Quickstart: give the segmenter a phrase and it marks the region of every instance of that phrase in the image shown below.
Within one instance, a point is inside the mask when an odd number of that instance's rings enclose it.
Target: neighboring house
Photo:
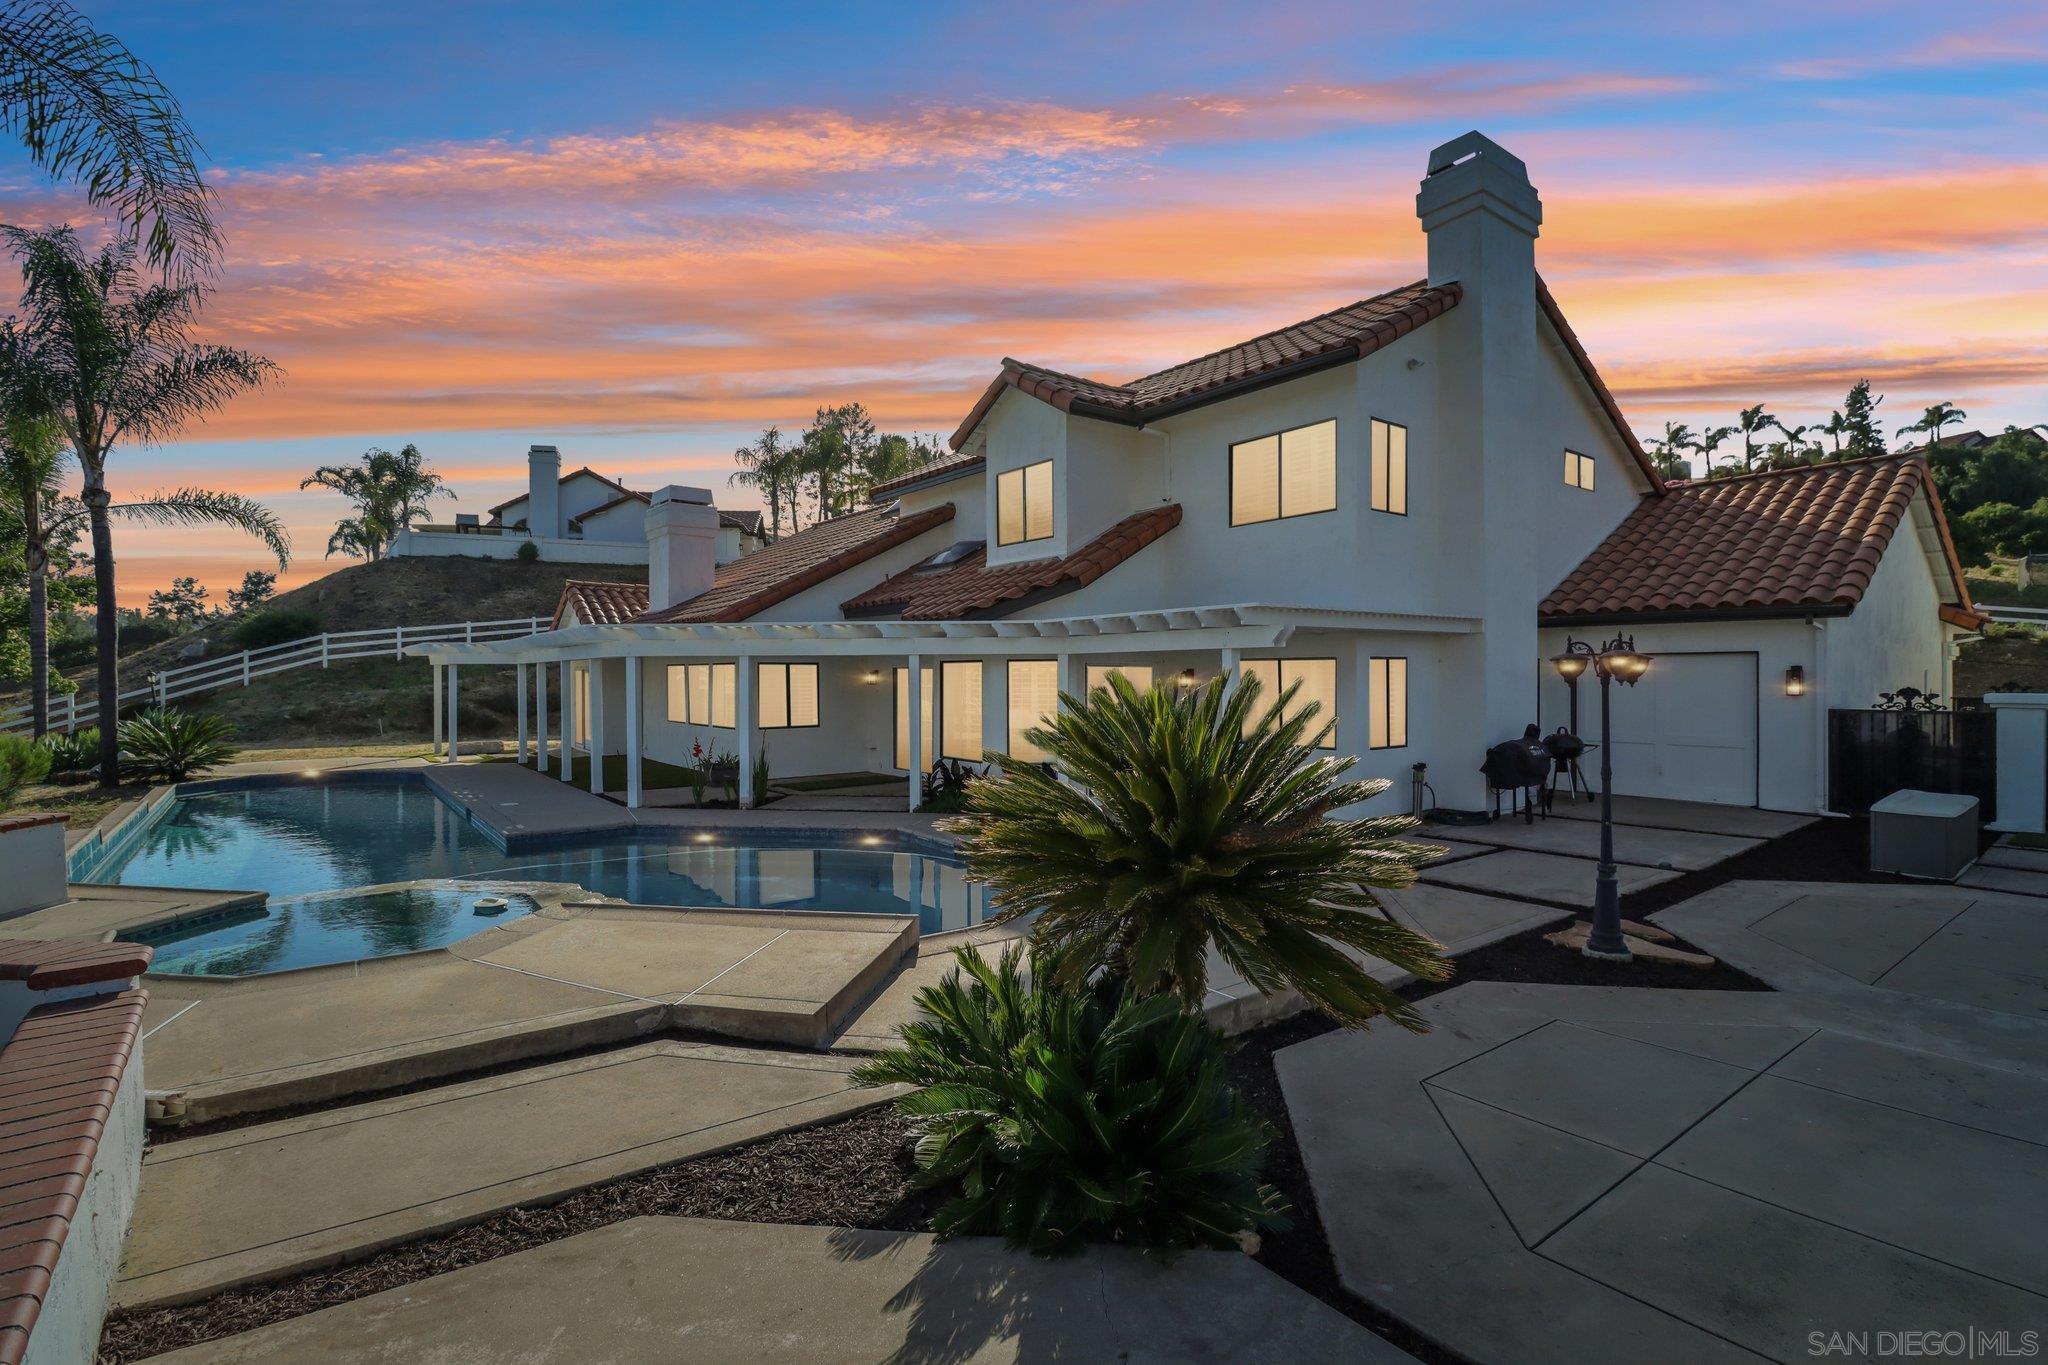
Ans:
[[[559,450],[551,445],[533,445],[528,449],[528,491],[490,508],[485,516],[458,514],[453,523],[420,525],[400,533],[389,552],[394,556],[448,555],[511,559],[525,542],[536,544],[543,559],[562,562],[634,564],[647,562],[646,512],[650,497],[584,466],[561,475]],[[716,561],[726,564],[767,544],[761,511],[720,511]]]
[[[664,488],[649,505],[650,588],[571,583],[551,631],[518,642],[422,650],[437,662],[559,669],[575,744],[628,755],[628,804],[640,801],[640,756],[687,764],[695,746],[740,756],[744,798],[751,796],[751,758],[765,749],[773,775],[927,769],[934,757],[1036,756],[1026,732],[1058,703],[1115,671],[1160,684],[1256,675],[1272,695],[1293,683],[1337,722],[1332,747],[1393,786],[1372,809],[1406,810],[1411,766],[1424,763],[1439,805],[1477,810],[1488,803],[1478,765],[1489,744],[1565,723],[1565,692],[1548,660],[1571,634],[1597,643],[1619,629],[1656,657],[1646,681],[1614,698],[1617,791],[1799,810],[1826,804],[1826,713],[1907,683],[1946,694],[1955,637],[1977,626],[1923,462],[1895,457],[1666,488],[1534,266],[1541,205],[1520,161],[1475,132],[1435,150],[1418,196],[1427,278],[1121,385],[1008,360],[952,437],[953,458],[878,488],[873,504],[720,566],[710,551],[716,516],[702,490]],[[1582,694],[1581,733],[1600,740],[1596,687]]]

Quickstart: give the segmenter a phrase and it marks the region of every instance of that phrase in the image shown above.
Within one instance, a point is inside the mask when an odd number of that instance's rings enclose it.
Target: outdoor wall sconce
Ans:
[[[1183,670],[1176,677],[1177,685],[1183,690],[1192,689],[1196,684],[1196,674],[1194,669],[1190,667]]]
[[[1806,687],[1802,666],[1794,665],[1786,668],[1785,679],[1786,696],[1799,697],[1805,694]]]
[[[871,669],[864,672],[861,676],[861,681],[868,685],[879,685],[883,678],[881,671]]]

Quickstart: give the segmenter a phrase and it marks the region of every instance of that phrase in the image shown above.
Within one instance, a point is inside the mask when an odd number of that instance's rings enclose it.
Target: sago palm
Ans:
[[[1376,958],[1422,978],[1442,979],[1450,970],[1438,944],[1383,915],[1373,888],[1404,888],[1436,850],[1400,840],[1416,823],[1406,815],[1348,819],[1332,815],[1384,792],[1389,782],[1348,780],[1353,760],[1317,751],[1332,722],[1318,722],[1315,704],[1296,705],[1293,687],[1271,704],[1251,677],[1227,694],[1219,678],[1198,688],[1139,691],[1118,673],[1085,699],[1062,696],[1059,714],[1028,736],[1050,759],[1044,767],[994,755],[999,772],[968,787],[968,813],[945,826],[958,834],[969,875],[989,884],[1001,921],[1035,914],[1034,943],[1054,950],[1065,985],[1104,971],[1142,994],[1171,993],[1189,1010],[1199,1009],[1207,992],[1209,948],[1262,993],[1295,989],[1314,1007],[1352,1026],[1383,1015],[1413,1029],[1422,1023],[1408,1003],[1369,974],[1358,958]]]

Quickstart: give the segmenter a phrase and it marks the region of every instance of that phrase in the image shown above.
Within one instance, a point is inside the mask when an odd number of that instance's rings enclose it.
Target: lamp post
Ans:
[[[1596,872],[1596,891],[1589,937],[1582,950],[1586,956],[1605,960],[1628,961],[1632,957],[1622,933],[1612,827],[1612,788],[1611,683],[1617,679],[1632,686],[1646,673],[1651,659],[1635,650],[1632,637],[1619,634],[1596,650],[1589,644],[1568,637],[1563,652],[1552,659],[1553,665],[1572,688],[1576,703],[1576,680],[1591,666],[1600,683],[1601,719],[1601,847]]]

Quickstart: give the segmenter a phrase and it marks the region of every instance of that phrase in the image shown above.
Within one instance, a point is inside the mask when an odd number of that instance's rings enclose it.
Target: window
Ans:
[[[1564,453],[1564,480],[1567,485],[1586,491],[1593,491],[1595,484],[1595,463],[1592,457],[1566,449]]]
[[[942,711],[940,731],[942,757],[980,763],[983,756],[983,665],[977,661],[943,663],[940,670]]]
[[[761,729],[805,728],[818,726],[818,666],[813,663],[763,663],[758,665],[760,715],[758,722]]]
[[[895,704],[894,723],[894,767],[905,771],[909,769],[908,668],[894,669]],[[930,772],[934,761],[933,726],[934,687],[933,670],[927,666],[920,671],[922,726],[921,769]]]
[[[1025,738],[1025,733],[1053,717],[1058,708],[1058,666],[1056,660],[1014,660],[1008,664],[1008,754],[1022,762],[1044,762],[1049,755]]]
[[[997,543],[1002,546],[1049,538],[1054,534],[1052,461],[1048,460],[1028,466],[1003,472],[997,477]]]
[[[1319,729],[1328,723],[1330,727],[1317,747],[1328,750],[1336,748],[1336,662],[1334,658],[1317,659],[1245,660],[1240,664],[1243,675],[1261,681],[1260,702],[1267,707],[1275,706],[1288,687],[1300,684],[1291,704],[1281,717],[1283,721],[1313,702],[1318,708],[1312,727]],[[1259,715],[1247,715],[1247,727],[1255,722]]]
[[[711,694],[712,664],[672,665],[667,668],[667,718],[672,722],[703,726],[712,725]]]
[[[1089,665],[1086,670],[1086,689],[1090,693],[1099,688],[1108,686],[1108,676],[1113,673],[1122,674],[1136,690],[1142,693],[1151,689],[1153,685],[1153,671],[1150,666],[1136,665],[1111,665],[1103,666]]]
[[[715,728],[736,728],[737,665],[730,663],[709,665],[710,723]]]
[[[1406,747],[1408,738],[1408,660],[1403,657],[1374,657],[1368,660],[1369,748],[1377,749]]]
[[[1330,420],[1231,445],[1231,525],[1236,526],[1328,511],[1336,508],[1336,421]]]
[[[1370,421],[1371,449],[1370,455],[1371,505],[1373,510],[1402,515],[1407,515],[1408,467],[1408,432],[1406,427],[1375,418]]]

